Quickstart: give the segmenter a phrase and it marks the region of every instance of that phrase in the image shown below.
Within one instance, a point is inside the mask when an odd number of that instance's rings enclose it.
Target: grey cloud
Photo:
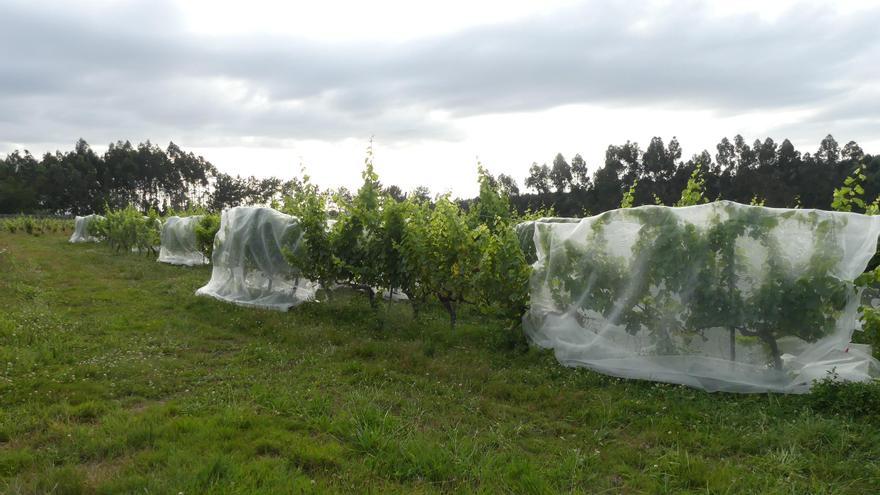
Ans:
[[[590,3],[538,18],[474,29],[408,43],[323,44],[292,37],[260,35],[212,37],[187,33],[171,2],[135,2],[102,12],[44,9],[25,3],[12,3],[0,19],[0,138],[4,142],[68,141],[82,135],[97,141],[165,135],[185,135],[196,141],[249,135],[269,139],[338,139],[376,134],[387,140],[458,139],[454,125],[428,120],[430,110],[447,110],[455,117],[497,112],[540,110],[566,104],[638,105],[709,109],[727,113],[783,108],[819,107],[830,118],[879,124],[851,98],[877,74],[870,61],[880,59],[880,43],[875,34],[880,8],[852,17],[836,17],[830,9],[798,8],[773,23],[748,15],[715,19],[698,2],[673,2],[662,12],[643,13],[632,2]],[[242,85],[244,96],[233,100],[219,91],[218,80]],[[649,21],[645,29],[635,29],[638,21]]]

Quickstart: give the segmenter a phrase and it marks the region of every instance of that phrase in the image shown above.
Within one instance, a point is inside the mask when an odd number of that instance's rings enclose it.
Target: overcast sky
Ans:
[[[601,164],[606,146],[634,140],[645,146],[652,136],[678,137],[687,156],[713,147],[723,137],[791,139],[800,150],[813,152],[828,132],[842,143],[856,139],[866,151],[880,153],[880,6],[877,2],[701,1],[445,0],[431,3],[402,0],[277,2],[258,0],[228,2],[215,0],[79,1],[0,0],[0,154],[26,148],[36,155],[54,149],[69,150],[80,136],[101,152],[112,140],[152,141],[164,147],[172,140],[232,174],[291,177],[303,165],[322,186],[356,185],[369,138],[374,135],[376,167],[383,181],[408,189],[420,185],[465,196],[474,193],[477,158],[495,173],[505,172],[522,181],[531,162],[550,162],[556,153],[583,155],[592,169]]]

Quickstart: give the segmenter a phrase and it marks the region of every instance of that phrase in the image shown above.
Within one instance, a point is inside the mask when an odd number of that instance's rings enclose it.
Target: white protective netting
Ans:
[[[313,300],[317,284],[299,276],[298,271],[287,262],[284,255],[284,249],[295,251],[302,240],[302,233],[298,219],[269,208],[236,207],[223,211],[221,218],[221,224],[214,241],[212,277],[208,284],[196,291],[196,295],[205,295],[236,304],[284,311],[305,301]]]
[[[103,219],[104,217],[100,215],[93,214],[85,216],[75,216],[75,226],[74,231],[68,242],[72,243],[99,242],[99,239],[89,234],[88,226],[96,219]]]
[[[197,247],[195,228],[203,217],[199,215],[184,217],[173,216],[166,219],[161,228],[161,245],[158,258],[159,262],[177,265],[196,266],[205,264],[209,262]]]
[[[862,273],[875,251],[880,227],[880,218],[848,213],[756,207],[723,201],[685,208],[649,206],[617,210],[582,219],[546,219],[522,224],[517,228],[534,269],[530,284],[531,310],[524,318],[524,330],[536,345],[553,349],[558,360],[566,366],[583,366],[615,376],[683,384],[710,391],[802,393],[808,391],[813,381],[834,374],[844,380],[867,380],[879,372],[868,346],[851,344],[861,293],[851,282]]]

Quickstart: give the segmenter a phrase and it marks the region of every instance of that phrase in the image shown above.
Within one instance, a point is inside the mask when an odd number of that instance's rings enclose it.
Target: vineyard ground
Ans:
[[[395,303],[372,314],[363,295],[341,293],[330,302],[305,305],[286,313],[245,309],[192,295],[209,277],[209,267],[191,269],[167,266],[133,255],[111,255],[103,245],[67,245],[65,235],[0,234],[0,493],[423,493],[446,492],[527,493],[877,493],[880,482],[880,429],[874,420],[837,415],[812,408],[806,396],[709,394],[682,387],[614,379],[588,371],[560,367],[548,352],[511,344],[497,322],[466,313],[452,332],[440,308],[431,308],[416,322],[406,304]]]

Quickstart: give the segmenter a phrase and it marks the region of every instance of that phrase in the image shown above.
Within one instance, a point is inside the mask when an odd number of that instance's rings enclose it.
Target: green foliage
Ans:
[[[867,203],[864,198],[866,192],[863,185],[867,177],[863,172],[861,166],[854,170],[852,174],[844,179],[844,185],[834,190],[833,196],[832,207],[835,211],[850,212],[857,210],[863,211],[866,215],[877,215],[880,211],[880,195],[872,203]]]
[[[862,332],[856,332],[853,336],[853,342],[869,344],[875,357],[880,357],[880,310],[869,305],[863,305],[859,307],[860,320],[862,327]]]
[[[682,192],[680,199],[676,202],[675,206],[679,207],[690,206],[706,203],[705,192],[705,180],[703,176],[703,171],[702,164],[698,163],[694,169],[688,181],[686,186]]]
[[[493,232],[510,223],[512,216],[511,208],[508,196],[501,189],[499,185],[482,165],[478,164],[479,195],[471,210],[471,225],[475,227],[479,225],[485,225]]]
[[[416,201],[400,202],[393,197],[383,193],[372,163],[372,151],[369,147],[362,178],[364,182],[354,197],[349,198],[342,194],[335,194],[333,203],[341,208],[335,223],[328,219],[328,196],[324,193],[305,176],[293,193],[285,199],[285,212],[299,217],[303,230],[303,242],[298,253],[287,253],[288,262],[300,268],[306,277],[320,282],[326,290],[341,283],[367,293],[372,307],[377,308],[376,289],[383,289],[402,291],[414,299],[414,281],[405,268],[400,250],[406,222]]]
[[[377,251],[378,255],[376,262],[379,266],[379,286],[389,289],[390,291],[399,290],[408,295],[411,299],[415,298],[415,287],[416,281],[412,274],[406,268],[401,250],[407,222],[414,205],[410,202],[400,202],[387,195],[384,200],[379,226],[376,235]],[[417,305],[419,301],[412,301]]]
[[[383,204],[386,198],[382,197],[382,189],[372,164],[372,143],[367,151],[364,170],[362,174],[363,182],[356,195],[350,200],[340,195],[335,196],[334,201],[343,207],[336,221],[330,231],[330,250],[338,281],[363,291],[367,294],[372,306],[376,307],[376,302],[374,288],[381,286],[383,279],[380,261],[383,242],[380,237]]]
[[[518,221],[512,211],[508,196],[503,189],[482,166],[478,166],[478,177],[480,191],[479,198],[470,213],[470,221],[473,231],[471,235],[476,241],[476,247],[480,256],[476,271],[472,274],[474,301],[482,312],[495,315],[510,323],[514,328],[518,325],[522,316],[527,310],[529,297],[528,290],[531,269],[526,260],[514,222]],[[556,169],[566,165],[560,154],[557,158]],[[544,210],[537,212],[540,216],[552,215],[552,211]],[[535,214],[527,212],[527,216]]]
[[[503,187],[481,167],[477,168],[481,195],[467,214],[447,197],[440,198],[434,206],[415,194],[403,202],[383,193],[368,151],[362,186],[352,199],[338,194],[333,201],[342,208],[337,221],[331,226],[327,219],[327,196],[305,178],[285,203],[285,211],[300,218],[304,233],[304,241],[298,253],[286,253],[288,262],[301,269],[306,278],[319,281],[326,288],[342,284],[367,292],[373,307],[377,305],[374,291],[379,288],[402,292],[407,295],[415,311],[430,298],[436,298],[448,313],[453,327],[462,304],[473,303],[484,312],[499,315],[515,323],[522,315],[526,306],[529,269],[512,226],[513,215]]]
[[[214,242],[217,232],[219,231],[221,218],[219,214],[204,213],[202,217],[195,227],[196,245],[198,249],[207,259],[211,259],[214,247]]]
[[[5,231],[12,233],[25,233],[31,235],[37,236],[45,234],[60,232],[61,233],[74,230],[74,222],[72,219],[45,217],[39,217],[27,215],[20,215],[14,217],[4,218],[0,218],[0,232]]]
[[[834,373],[827,377],[814,383],[808,398],[811,407],[818,411],[834,413],[850,417],[869,417],[880,418],[880,382],[841,382]]]
[[[542,218],[556,217],[557,215],[555,211],[552,207],[543,207],[534,210],[526,209],[522,214],[516,215],[513,219],[514,222],[522,222],[541,219]],[[583,212],[583,216],[590,216],[588,212]]]
[[[97,218],[88,225],[89,234],[105,242],[113,251],[126,253],[134,251],[150,256],[156,256],[160,245],[161,221],[157,212],[151,208],[145,216],[137,209],[131,206],[116,210],[107,209],[104,214],[104,219]]]
[[[855,169],[851,175],[845,178],[843,186],[834,190],[833,194],[832,207],[835,211],[852,212],[855,207],[864,212],[867,206],[863,197],[865,191],[862,185],[866,178],[862,171],[861,167]]]
[[[285,253],[288,262],[297,267],[305,278],[319,282],[327,290],[334,286],[339,278],[337,266],[334,260],[331,244],[330,233],[330,225],[327,212],[327,195],[321,192],[317,186],[311,183],[308,176],[304,176],[294,194],[285,198],[284,212],[295,216],[299,219],[303,234],[303,239],[298,250],[294,252],[289,251]]]
[[[853,211],[853,207],[864,209],[866,215],[877,215],[880,211],[880,195],[871,203],[866,205],[863,196],[865,192],[861,184],[866,178],[859,166],[850,176],[845,179],[842,187],[835,189],[832,205],[835,210],[849,212]],[[875,356],[880,356],[880,308],[876,308],[869,304],[859,306],[860,321],[863,332],[854,334],[854,340],[859,340],[871,345]],[[876,290],[880,285],[880,266],[878,262],[880,258],[880,245],[869,265],[868,270],[856,280],[856,284],[865,290]]]
[[[874,201],[866,206],[865,213],[867,215],[872,216],[880,214],[880,195]]]
[[[451,325],[455,325],[462,304],[475,304],[482,312],[499,316],[516,327],[528,304],[528,281],[530,269],[520,245],[518,233],[512,224],[513,217],[506,195],[481,166],[478,170],[480,197],[469,213],[463,213],[457,204],[444,197],[438,199],[433,209],[424,203],[408,202],[400,208],[408,217],[404,223],[403,235],[399,245],[403,271],[409,291],[419,300],[434,296],[448,312]]]
[[[620,204],[620,208],[629,208],[633,207],[634,203],[636,189],[638,184],[638,180],[635,180],[628,190],[624,192]]]
[[[531,268],[520,245],[520,240],[515,230],[508,224],[494,232],[482,232],[479,237],[481,257],[479,264],[479,271],[475,274],[476,292],[479,298],[480,307],[483,311],[500,317],[510,323],[512,327],[516,327],[527,310],[529,301],[529,280],[531,273]]]
[[[853,341],[859,343],[863,343],[871,345],[873,353],[876,357],[880,357],[880,308],[876,308],[869,303],[859,306],[859,317],[862,331],[854,333],[853,337]],[[863,273],[860,277],[856,279],[856,285],[866,292],[870,291],[872,295],[876,294],[878,286],[880,288],[880,267],[876,267]],[[863,296],[863,300],[869,300],[872,298]]]
[[[459,305],[473,300],[475,290],[474,277],[478,270],[481,257],[477,240],[482,230],[489,231],[486,226],[474,230],[457,205],[445,197],[440,197],[431,211],[426,205],[413,205],[412,214],[404,232],[401,248],[404,265],[416,282],[416,293],[418,297],[434,296],[439,300],[450,316],[451,326],[455,326]]]

